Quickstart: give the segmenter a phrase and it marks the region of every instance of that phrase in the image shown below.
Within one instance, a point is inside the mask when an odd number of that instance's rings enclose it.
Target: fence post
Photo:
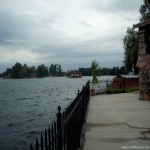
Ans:
[[[43,150],[43,136],[41,132],[41,150]]]
[[[45,149],[47,149],[47,132],[45,128]]]
[[[61,108],[62,107],[58,106],[57,120],[57,132],[59,132],[58,141],[58,150],[62,150],[62,131],[63,133],[62,128],[62,117]]]
[[[36,140],[36,150],[39,150],[39,145],[37,137]]]
[[[31,142],[30,146],[30,150],[33,150],[33,147]]]

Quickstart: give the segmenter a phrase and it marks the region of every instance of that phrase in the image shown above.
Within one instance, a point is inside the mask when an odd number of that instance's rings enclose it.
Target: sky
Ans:
[[[104,67],[111,68],[115,66],[123,66],[124,49],[123,48],[122,40],[126,33],[128,27],[133,27],[133,24],[137,24],[141,16],[139,12],[139,7],[143,4],[143,0],[78,0],[0,0],[0,73],[4,72],[7,68],[11,68],[17,61],[23,65],[25,63],[29,66],[37,66],[41,64],[44,64],[49,67],[52,63],[61,65],[63,71],[78,69],[81,67],[90,67],[92,60],[97,60],[102,68]]]

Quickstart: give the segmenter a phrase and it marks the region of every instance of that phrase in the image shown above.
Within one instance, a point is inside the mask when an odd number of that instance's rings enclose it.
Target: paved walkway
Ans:
[[[138,99],[139,96],[136,91],[135,93],[129,93],[105,95],[100,95],[91,97],[89,107],[87,122],[85,133],[84,150],[113,150],[142,149],[141,145],[142,147],[143,145],[143,149],[148,149],[150,150],[150,101],[142,101]]]

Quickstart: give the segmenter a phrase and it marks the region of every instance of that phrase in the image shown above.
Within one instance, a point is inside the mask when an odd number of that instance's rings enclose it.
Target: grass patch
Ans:
[[[107,94],[111,94],[124,93],[124,88],[121,89],[117,88],[108,88],[106,92],[104,93]],[[139,88],[137,87],[135,88],[127,88],[125,89],[125,93],[126,93],[139,90]]]

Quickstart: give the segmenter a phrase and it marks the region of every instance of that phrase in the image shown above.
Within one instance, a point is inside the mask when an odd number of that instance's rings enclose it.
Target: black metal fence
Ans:
[[[86,120],[87,114],[87,110],[89,102],[90,96],[90,81],[88,81],[81,91],[80,93],[78,90],[77,96],[71,104],[62,112],[61,113],[61,108],[62,107],[58,106],[58,111],[56,121],[55,121],[49,126],[48,130],[45,129],[44,137],[42,133],[41,134],[40,142],[36,137],[36,142],[35,149],[38,150],[77,150],[81,147],[84,133]],[[30,149],[31,150],[33,150],[33,147],[31,142]]]

